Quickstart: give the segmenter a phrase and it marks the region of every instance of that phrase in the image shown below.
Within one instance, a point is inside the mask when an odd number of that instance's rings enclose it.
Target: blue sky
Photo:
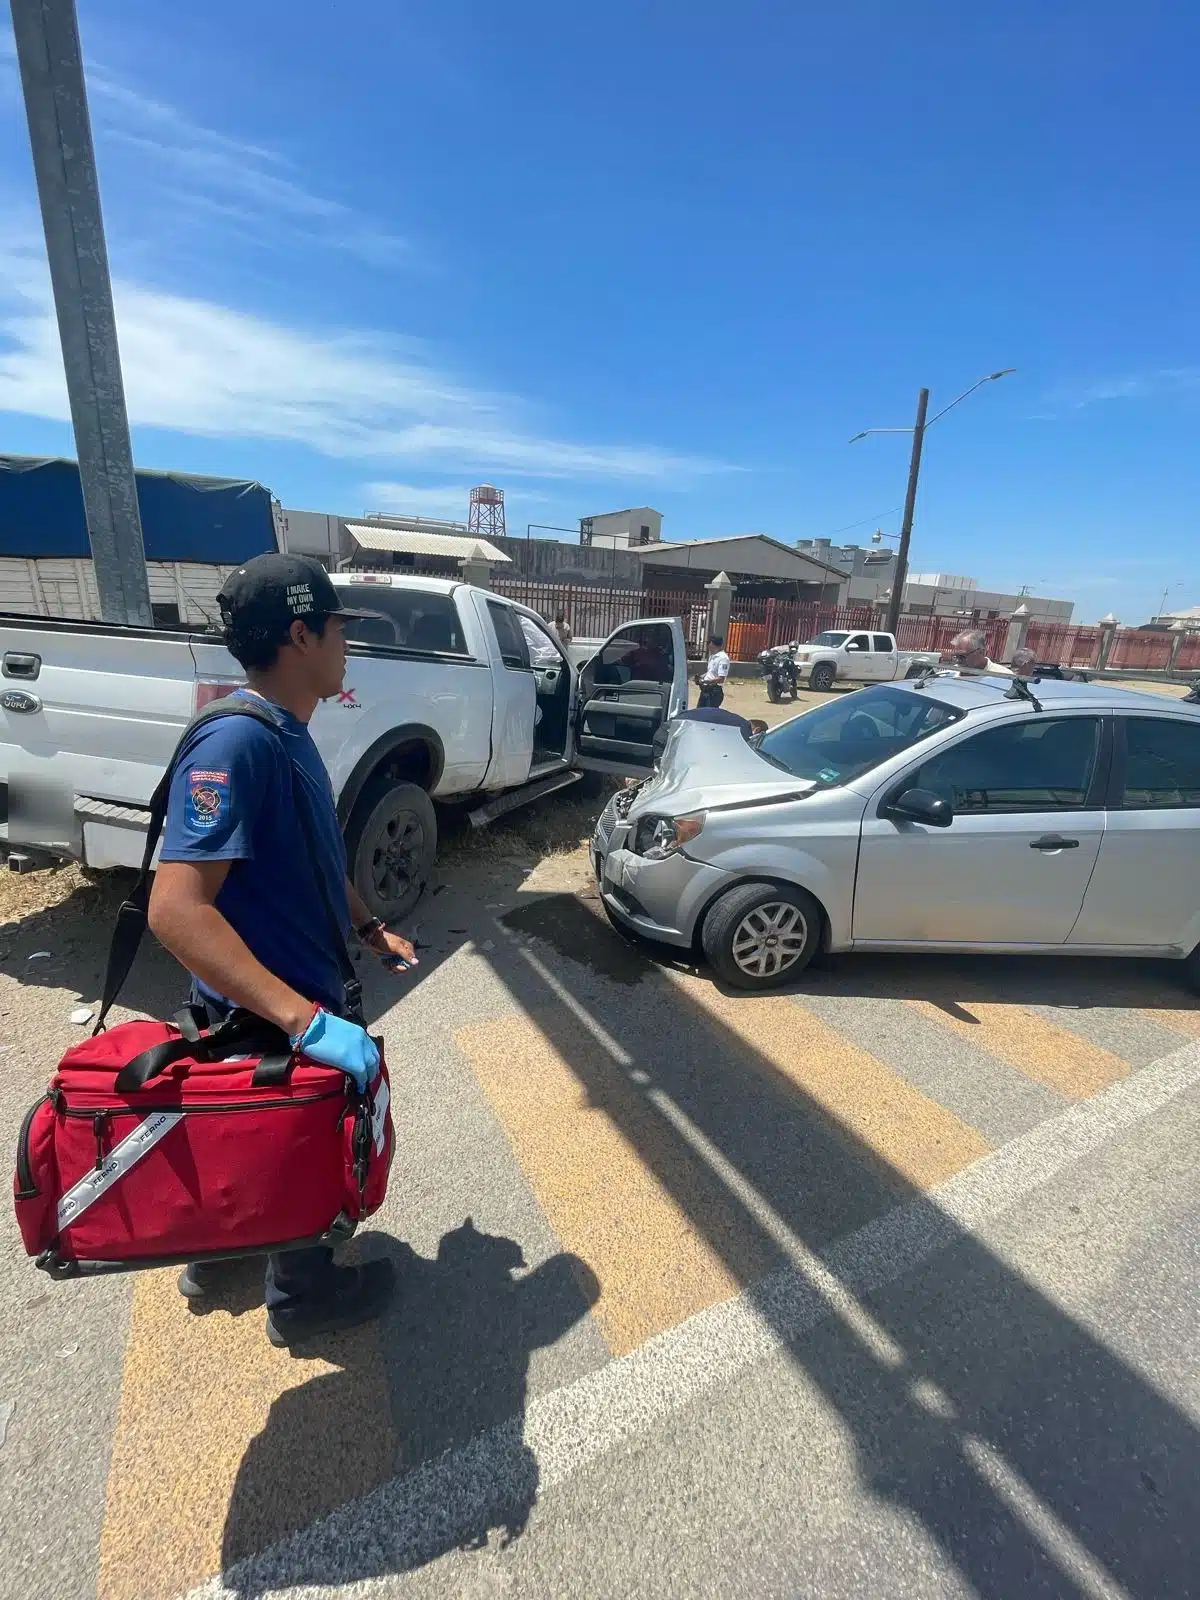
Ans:
[[[1091,0],[806,4],[610,0],[601,8],[535,2],[255,0],[166,7],[158,0],[78,0],[135,447],[140,464],[260,478],[288,505],[349,513],[388,506],[463,517],[469,484],[488,479],[506,488],[510,532],[633,503],[658,506],[673,539],[749,531],[862,540],[898,524],[909,446],[901,434],[845,443],[860,428],[908,423],[922,382],[935,410],[985,371],[1012,366],[928,434],[912,564],[1076,599],[1078,618],[1145,619],[1170,584],[1170,606],[1200,604],[1196,522],[1200,502],[1197,147],[1200,7]],[[11,41],[0,59],[0,402],[4,450],[73,453]]]

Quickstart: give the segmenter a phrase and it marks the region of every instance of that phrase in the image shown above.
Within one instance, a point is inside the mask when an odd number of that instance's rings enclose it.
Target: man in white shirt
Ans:
[[[712,635],[709,642],[710,652],[705,671],[700,681],[699,707],[720,707],[724,697],[724,684],[729,674],[731,663],[730,658],[724,647],[725,641],[722,635]]]
[[[1013,672],[1008,666],[992,661],[987,655],[987,636],[983,630],[965,630],[954,637],[949,647],[953,665],[959,676],[972,676],[989,674],[1013,677]]]

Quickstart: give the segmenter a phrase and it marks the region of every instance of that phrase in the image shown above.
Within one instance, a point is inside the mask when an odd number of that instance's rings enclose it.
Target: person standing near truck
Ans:
[[[247,672],[247,687],[234,692],[254,697],[277,723],[281,739],[251,716],[227,717],[201,724],[184,739],[172,779],[159,866],[149,904],[150,929],[192,975],[192,996],[214,1024],[240,1006],[282,1028],[295,1049],[354,1078],[361,1089],[378,1073],[378,1051],[359,1020],[345,1017],[342,973],[328,913],[394,971],[416,964],[413,946],[373,917],[347,878],[345,852],[330,781],[307,726],[319,703],[342,690],[346,661],[343,621],[359,614],[345,610],[323,567],[309,558],[273,553],[256,557],[231,574],[219,596],[226,647]],[[393,1290],[393,1268],[383,1259],[352,1267],[334,1265],[332,1249],[317,1246],[269,1255],[266,1270],[267,1332],[276,1345],[353,1326],[380,1313]],[[186,1267],[178,1283],[184,1296],[199,1303],[220,1282],[220,1262]],[[307,810],[307,830],[297,812],[298,803]]]
[[[565,618],[565,614],[561,610],[555,614],[553,621],[553,628],[563,648],[564,653],[569,657],[571,645],[574,637],[572,628]]]
[[[720,707],[724,697],[724,685],[730,671],[731,661],[725,649],[724,636],[714,634],[710,637],[709,646],[710,652],[705,671],[700,680],[699,707]]]

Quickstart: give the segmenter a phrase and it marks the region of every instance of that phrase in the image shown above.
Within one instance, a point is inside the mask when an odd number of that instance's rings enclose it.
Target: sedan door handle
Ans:
[[[1030,848],[1040,851],[1049,852],[1079,847],[1079,839],[1069,838],[1056,834],[1046,834],[1030,842]]]

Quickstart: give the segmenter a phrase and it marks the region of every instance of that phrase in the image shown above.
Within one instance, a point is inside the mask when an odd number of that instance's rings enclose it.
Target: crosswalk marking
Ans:
[[[139,1274],[135,1284],[99,1555],[98,1600],[166,1600],[220,1569],[223,1563],[266,1546],[384,1480],[392,1472],[396,1446],[375,1326],[339,1335],[338,1354],[348,1372],[321,1360],[298,1360],[267,1342],[262,1305],[236,1316],[218,1308],[203,1316],[193,1315],[177,1291],[175,1270]]]
[[[601,1297],[593,1311],[613,1355],[625,1354],[656,1333],[733,1294],[777,1263],[760,1231],[731,1200],[706,1164],[684,1148],[670,1125],[643,1096],[629,1071],[582,1024],[559,1013],[554,1019],[554,1044],[534,1014],[509,1016],[460,1030],[454,1041],[471,1064],[512,1143],[519,1163],[560,1242],[586,1260],[601,1282]],[[670,1191],[656,1173],[669,1172]],[[704,1216],[703,1233],[690,1218]]]
[[[974,998],[955,989],[938,1002],[916,998],[908,1003],[921,1014],[963,1037],[976,1047],[1012,1065],[1070,1099],[1085,1099],[1129,1073],[1129,1062],[1045,1019],[1023,1006]]]
[[[899,1180],[922,1189],[935,1185],[988,1152],[991,1147],[983,1135],[870,1054],[853,1046],[840,1033],[785,996],[730,996],[705,979],[674,973],[671,980],[688,994],[702,1016],[707,1013],[743,1038],[831,1119],[835,1129],[842,1128],[873,1152]]]

